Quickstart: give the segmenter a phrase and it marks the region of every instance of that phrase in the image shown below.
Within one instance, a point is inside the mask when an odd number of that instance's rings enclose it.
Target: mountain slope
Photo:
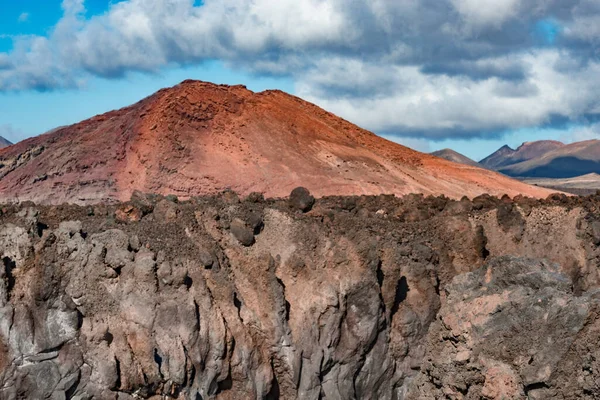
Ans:
[[[515,150],[508,146],[509,145],[505,145],[490,155],[483,159],[479,161],[479,165],[480,164],[488,168],[493,169],[497,167],[502,165],[511,155],[515,153]]]
[[[508,175],[518,177],[564,178],[570,178],[593,173],[600,173],[600,140],[589,140],[562,146],[541,156],[519,163],[501,168],[500,167],[499,171]]]
[[[4,137],[0,136],[0,148],[8,147],[8,146],[12,145],[12,143],[6,139]]]
[[[317,196],[333,195],[394,193],[398,195],[416,192],[428,194],[444,194],[451,197],[474,196],[484,193],[546,197],[550,191],[521,183],[496,173],[456,164],[412,150],[379,137],[309,103],[280,91],[251,92],[242,86],[227,86],[195,81],[186,81],[174,87],[163,90],[133,105],[22,142],[0,151],[0,201],[29,200],[47,203],[87,203],[128,199],[134,190],[186,197],[217,192],[229,188],[241,194],[257,191],[269,196],[285,196],[296,186],[305,186]]]
[[[549,152],[560,148],[565,145],[561,142],[549,140],[543,140],[541,141],[525,142],[515,150],[506,145],[479,162],[482,165],[487,168],[497,170],[503,167],[539,157]]]
[[[461,164],[479,167],[481,167],[481,165],[475,161],[451,149],[446,148],[441,150],[430,153],[431,155],[442,158],[449,161]]]

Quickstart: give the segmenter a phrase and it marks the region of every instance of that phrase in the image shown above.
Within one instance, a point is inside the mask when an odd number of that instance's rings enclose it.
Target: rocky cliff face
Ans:
[[[135,195],[130,202],[108,206],[37,206],[31,203],[3,207],[0,222],[0,398],[5,399],[302,399],[353,399],[595,398],[599,397],[598,306],[600,223],[597,219],[600,197],[570,199],[559,195],[548,200],[478,198],[472,201],[416,196],[341,197],[313,200],[307,192],[296,191],[290,199],[265,200],[257,194],[240,201],[232,192],[178,203],[175,198]]]

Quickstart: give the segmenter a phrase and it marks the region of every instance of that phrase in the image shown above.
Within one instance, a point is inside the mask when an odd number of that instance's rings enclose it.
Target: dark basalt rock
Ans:
[[[294,189],[291,193],[289,200],[291,206],[296,209],[305,212],[310,211],[315,202],[315,199],[306,188],[300,187]]]
[[[255,240],[254,237],[253,229],[247,226],[244,222],[239,219],[234,219],[231,223],[230,230],[233,235],[242,245],[247,247],[253,245]]]

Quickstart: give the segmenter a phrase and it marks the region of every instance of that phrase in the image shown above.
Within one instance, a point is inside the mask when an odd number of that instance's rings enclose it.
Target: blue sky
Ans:
[[[411,2],[346,0],[207,0],[203,2],[191,0],[32,0],[0,1],[0,134],[14,141],[136,102],[157,90],[189,78],[229,84],[244,84],[254,91],[275,88],[296,94],[387,138],[426,152],[449,147],[478,160],[505,144],[515,147],[525,141],[548,139],[568,141],[597,138],[600,109],[600,66],[595,45],[600,37],[600,5],[591,0],[574,0],[568,4],[558,0],[417,0]]]
[[[0,32],[3,36],[0,40],[0,52],[4,51],[8,51],[12,49],[12,41],[11,36],[16,35],[46,35],[62,17],[63,11],[61,7],[61,0],[18,0],[14,1],[6,0],[2,0],[0,6]],[[85,4],[87,16],[91,16],[101,14],[107,11],[111,4],[120,2],[115,0],[87,0]]]
[[[200,66],[169,69],[155,74],[133,73],[126,77],[114,80],[98,78],[92,78],[82,87],[75,89],[64,89],[52,91],[41,91],[29,90],[16,92],[0,93],[0,121],[9,123],[16,128],[14,137],[6,138],[10,140],[17,140],[45,132],[56,127],[75,123],[100,113],[123,107],[132,104],[162,88],[175,85],[186,79],[198,79],[223,84],[246,84],[250,90],[259,91],[276,88],[293,93],[293,83],[290,79],[253,76],[225,68],[218,62],[208,62]],[[37,118],[32,118],[33,113]]]

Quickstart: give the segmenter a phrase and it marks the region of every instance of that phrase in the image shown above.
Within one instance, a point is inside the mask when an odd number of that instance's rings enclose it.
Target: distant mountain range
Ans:
[[[540,157],[547,153],[561,148],[566,145],[557,141],[541,140],[543,141],[525,142],[515,150],[505,145],[478,163],[486,168],[494,170],[499,170],[505,167]]]
[[[591,140],[567,144],[556,141],[542,140],[544,141],[525,142],[515,150],[506,145],[502,147],[478,163],[471,159],[451,149],[444,149],[430,154],[458,163],[474,166],[478,166],[497,171],[509,176],[517,178],[541,178],[562,179],[576,177],[592,173],[600,174],[600,140]]]
[[[499,172],[535,185],[582,194],[600,189],[600,180],[596,174],[600,174],[600,140],[591,140],[567,144],[556,141],[544,140],[524,143],[515,150],[506,145],[502,147],[478,163],[454,150],[446,149],[438,151],[431,154],[447,160],[473,166],[478,166]]]
[[[12,145],[12,143],[6,139],[4,137],[0,136],[0,148],[8,147],[8,146]]]
[[[520,162],[503,166],[496,170],[507,175],[514,177],[549,178],[570,178],[592,173],[600,173],[600,140],[588,140],[590,141],[579,142],[561,146]]]

